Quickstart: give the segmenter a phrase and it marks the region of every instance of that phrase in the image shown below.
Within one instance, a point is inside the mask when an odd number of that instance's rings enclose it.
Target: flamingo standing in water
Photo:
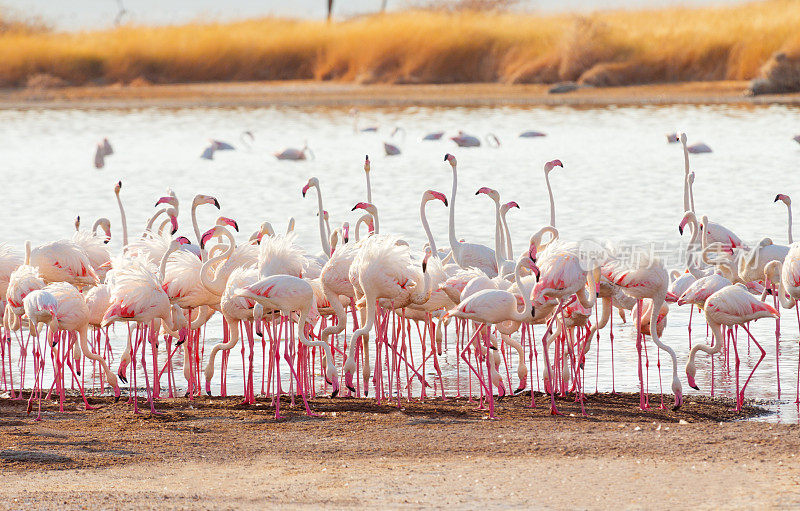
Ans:
[[[445,317],[453,316],[482,323],[476,334],[485,331],[487,335],[485,340],[487,350],[491,348],[488,337],[488,330],[482,327],[488,324],[495,325],[508,321],[520,323],[529,323],[532,317],[531,289],[521,281],[522,277],[521,272],[524,265],[538,276],[539,271],[536,265],[536,245],[531,245],[528,252],[520,256],[515,268],[515,281],[522,295],[523,305],[522,311],[518,310],[517,299],[515,295],[507,291],[496,289],[486,289],[476,292],[460,302],[456,308],[447,313]],[[486,390],[489,396],[489,409],[490,417],[494,418],[494,401],[492,389],[486,384]],[[492,367],[487,351],[487,383],[491,379]],[[471,366],[463,351],[461,357]],[[501,383],[501,390],[505,393]],[[480,376],[476,370],[476,375]],[[524,387],[524,378],[522,385]]]
[[[326,362],[326,381],[333,386],[332,398],[338,394],[339,386],[330,346],[322,341],[312,341],[307,338],[312,329],[308,321],[309,314],[314,306],[314,293],[311,284],[300,278],[289,275],[271,275],[236,291],[233,294],[259,303],[265,310],[273,310],[280,311],[282,317],[289,317],[292,312],[298,312],[298,337],[301,343],[309,348],[318,347],[323,351]],[[295,350],[289,345],[295,341],[287,337],[285,341],[284,358],[287,362],[301,392],[307,414],[312,415],[306,399],[306,392],[301,379],[295,371],[292,358],[289,353]],[[276,419],[280,417],[280,396],[279,391],[276,400]],[[279,348],[276,342],[275,358],[276,366],[279,360]]]
[[[644,391],[644,380],[642,372],[642,362],[641,355],[643,338],[641,320],[643,308],[642,300],[649,297],[652,301],[650,325],[658,325],[658,317],[664,304],[669,283],[669,275],[660,260],[651,261],[644,257],[640,257],[638,266],[631,269],[625,267],[615,260],[603,265],[602,273],[610,281],[623,288],[626,293],[637,299],[637,337],[636,344],[638,355],[638,372],[640,383],[640,409],[649,409],[649,400]],[[673,410],[679,409],[682,404],[682,388],[677,369],[677,358],[674,350],[660,340],[657,328],[651,328],[651,336],[653,341],[659,349],[666,351],[672,359],[673,368],[673,375],[672,388],[675,398]]]
[[[169,248],[160,261],[158,273],[154,273],[152,268],[140,261],[134,261],[128,266],[117,271],[111,289],[110,305],[104,315],[102,322],[103,328],[116,321],[135,322],[137,333],[135,343],[131,348],[131,333],[129,329],[128,341],[129,347],[135,358],[138,347],[142,345],[142,354],[141,361],[144,372],[148,399],[152,414],[156,413],[153,400],[154,393],[151,388],[146,366],[145,349],[148,333],[154,334],[155,320],[160,318],[168,330],[173,331],[181,330],[181,338],[185,333],[185,320],[179,306],[170,304],[169,297],[162,287],[168,256],[181,248],[179,241],[172,241]],[[134,394],[133,398],[134,412],[138,413],[138,400],[136,380],[136,371],[134,366],[132,382]],[[154,373],[160,370],[155,366]],[[156,346],[153,341],[150,346]]]
[[[743,285],[732,285],[724,288],[711,295],[706,301],[704,311],[707,322],[713,334],[713,346],[709,347],[701,343],[697,343],[690,351],[689,358],[686,365],[686,373],[688,382],[691,387],[699,390],[695,380],[696,373],[695,358],[698,351],[702,351],[712,356],[721,351],[724,340],[720,326],[741,325],[761,352],[761,356],[743,385],[739,390],[739,358],[735,340],[733,344],[736,359],[737,411],[741,410],[744,400],[744,394],[746,387],[757,368],[767,353],[752,335],[747,325],[750,321],[770,317],[776,318],[780,315],[775,308],[757,299]]]

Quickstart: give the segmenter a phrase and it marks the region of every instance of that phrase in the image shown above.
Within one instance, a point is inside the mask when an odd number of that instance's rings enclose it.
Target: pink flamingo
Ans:
[[[721,351],[724,339],[721,330],[722,325],[728,326],[741,325],[761,352],[761,356],[739,391],[739,357],[735,342],[733,343],[736,359],[737,411],[741,409],[744,399],[744,394],[746,387],[757,368],[767,353],[752,335],[746,325],[751,321],[768,317],[778,318],[779,314],[775,308],[757,299],[749,293],[743,285],[732,285],[724,288],[711,295],[706,301],[704,309],[705,316],[713,335],[713,346],[709,347],[703,344],[699,343],[692,347],[686,366],[686,374],[689,385],[695,389],[699,389],[695,381],[696,370],[695,359],[697,352],[702,351],[712,356]]]
[[[603,265],[602,272],[605,277],[624,289],[626,293],[638,300],[636,320],[637,324],[637,337],[636,344],[639,357],[638,371],[640,383],[640,408],[645,410],[649,407],[645,394],[641,355],[643,338],[641,320],[643,308],[642,300],[649,297],[652,301],[650,325],[658,325],[658,316],[665,301],[669,280],[668,273],[660,260],[651,261],[641,256],[638,266],[631,269],[625,268],[617,261],[612,261]],[[672,360],[673,377],[672,388],[675,398],[673,410],[679,409],[682,404],[682,388],[677,369],[677,358],[674,350],[660,340],[657,330],[651,328],[651,338],[658,348],[667,352]]]

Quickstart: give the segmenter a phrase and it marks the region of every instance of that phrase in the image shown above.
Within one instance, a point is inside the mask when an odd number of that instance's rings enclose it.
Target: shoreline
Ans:
[[[159,400],[160,415],[133,415],[131,405],[108,398],[89,398],[100,409],[84,411],[79,397],[68,396],[65,413],[57,412],[57,403],[44,401],[45,418],[39,423],[25,413],[26,401],[0,400],[0,461],[5,483],[0,489],[0,509],[83,509],[90,494],[107,509],[263,508],[265,502],[285,508],[397,508],[537,508],[666,509],[686,506],[688,494],[704,508],[767,508],[800,506],[800,425],[735,421],[728,401],[690,396],[681,411],[660,410],[658,395],[651,395],[651,411],[638,411],[638,394],[587,395],[587,418],[582,418],[572,396],[557,401],[565,416],[551,417],[546,397],[537,392],[537,408],[530,408],[530,395],[509,397],[498,403],[498,420],[485,420],[486,413],[464,399],[415,401],[377,405],[374,399],[314,398],[309,404],[318,417],[306,416],[300,399],[294,408],[282,400],[283,419],[276,420],[268,399],[258,398],[255,406],[240,406],[240,397]]]
[[[570,93],[548,94],[549,85],[511,85],[491,83],[425,85],[365,85],[341,82],[295,81],[277,82],[232,82],[131,86],[116,85],[54,88],[50,89],[0,89],[0,109],[102,109],[218,107],[222,108],[293,107],[407,107],[416,106],[439,107],[528,106],[549,107],[554,106],[591,107],[692,104],[757,106],[762,105],[800,105],[800,93],[776,95],[747,96],[748,81],[695,82],[579,89]]]

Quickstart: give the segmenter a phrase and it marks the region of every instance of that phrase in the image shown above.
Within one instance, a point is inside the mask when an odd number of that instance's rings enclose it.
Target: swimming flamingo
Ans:
[[[308,146],[307,142],[304,142],[304,146],[300,149],[292,148],[287,148],[280,152],[273,153],[278,160],[290,160],[297,161],[306,160],[306,153],[308,153],[313,160],[315,158],[314,154]]]

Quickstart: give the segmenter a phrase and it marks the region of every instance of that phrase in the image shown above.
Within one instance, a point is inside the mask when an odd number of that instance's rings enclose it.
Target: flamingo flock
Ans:
[[[559,414],[555,397],[572,396],[585,414],[587,360],[594,346],[599,358],[601,331],[609,330],[612,379],[614,370],[613,315],[633,319],[641,410],[650,409],[648,342],[668,357],[674,411],[683,406],[683,382],[697,390],[699,356],[733,353],[737,411],[744,406],[746,389],[767,354],[748,326],[758,319],[780,319],[780,309],[796,309],[800,328],[800,242],[793,242],[791,200],[781,193],[774,198],[787,206],[789,245],[778,245],[766,237],[750,247],[731,230],[694,211],[693,182],[685,133],[667,137],[682,144],[684,155],[684,205],[674,213],[680,235],[690,231],[684,266],[669,271],[662,261],[644,252],[625,257],[612,245],[589,251],[580,241],[560,238],[551,178],[566,167],[558,158],[542,166],[550,208],[549,223],[530,230],[526,245],[515,253],[506,216],[520,205],[502,200],[497,190],[482,186],[474,195],[491,198],[496,220],[493,245],[466,241],[457,235],[458,162],[454,154],[445,154],[441,170],[453,173],[450,195],[434,190],[423,191],[418,214],[428,243],[414,247],[400,236],[380,231],[379,205],[372,202],[369,156],[364,159],[365,195],[353,197],[352,210],[360,213],[352,229],[349,222],[335,223],[323,204],[323,182],[312,176],[297,194],[299,200],[316,199],[320,251],[307,250],[297,244],[292,218],[285,233],[277,233],[267,220],[242,245],[236,241],[240,223],[224,215],[202,229],[197,220],[197,208],[223,209],[215,196],[196,194],[190,206],[193,240],[178,234],[181,203],[173,191],[154,198],[155,210],[146,223],[129,228],[118,181],[113,190],[118,204],[122,250],[114,255],[108,249],[112,221],[98,218],[90,230],[81,230],[78,217],[73,235],[35,247],[26,242],[23,258],[9,245],[0,245],[0,295],[4,312],[0,348],[0,384],[12,399],[23,399],[23,389],[28,389],[28,412],[41,419],[41,399],[58,399],[62,411],[67,389],[78,391],[89,410],[88,394],[109,390],[117,400],[125,396],[138,414],[140,391],[154,415],[160,398],[180,395],[192,401],[203,393],[225,396],[234,347],[241,345],[244,405],[255,405],[257,396],[266,396],[279,419],[282,395],[293,406],[298,394],[308,415],[313,415],[308,398],[323,394],[370,398],[384,403],[423,398],[467,397],[494,418],[498,399],[530,389],[531,405],[536,406],[534,389],[544,390],[552,414]],[[662,341],[671,305],[700,311],[711,332],[711,345],[693,338],[690,319],[688,360],[679,361],[675,348]],[[761,355],[742,383],[739,377],[739,326]],[[438,246],[425,213],[428,207],[448,207],[448,243]],[[455,350],[456,386],[448,389],[442,374],[442,353]],[[207,346],[203,328],[216,314],[222,315],[223,339]],[[127,334],[123,350],[116,354],[110,345],[110,330]],[[278,154],[278,158],[303,159],[308,146]],[[480,145],[480,140],[462,133],[452,139],[460,145]],[[213,139],[203,158],[231,146]],[[99,161],[113,153],[105,140],[98,148]],[[358,127],[358,111],[354,111],[354,132],[372,129]],[[30,353],[34,376],[25,378]],[[798,359],[797,399],[800,403],[800,363]],[[545,136],[538,132],[525,132],[522,137]]]

